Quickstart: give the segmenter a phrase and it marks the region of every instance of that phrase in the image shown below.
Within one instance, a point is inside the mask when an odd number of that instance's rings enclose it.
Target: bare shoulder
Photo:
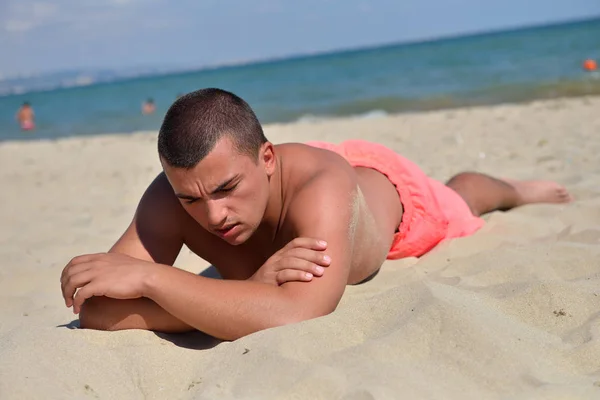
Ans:
[[[290,198],[286,215],[291,221],[298,220],[306,221],[312,217],[319,218],[325,206],[329,206],[327,212],[335,214],[343,212],[347,209],[346,205],[351,204],[356,195],[358,184],[358,179],[355,171],[349,163],[341,156],[333,152],[299,144],[288,144],[281,150],[285,159],[285,165],[290,194]],[[318,205],[321,212],[316,213],[314,207]]]
[[[334,182],[337,179],[356,181],[357,176],[352,166],[343,157],[336,153],[331,151],[297,143],[287,143],[289,144],[278,145],[277,150],[285,159],[285,164],[284,168],[289,172],[288,179],[298,186],[311,185],[316,179]]]

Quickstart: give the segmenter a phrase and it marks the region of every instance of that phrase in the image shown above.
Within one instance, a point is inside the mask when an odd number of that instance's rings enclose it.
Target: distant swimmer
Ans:
[[[156,108],[154,101],[152,98],[148,98],[142,105],[142,114],[147,115],[152,114],[155,112]]]
[[[593,71],[597,70],[598,66],[596,61],[592,59],[588,59],[583,62],[583,69],[587,71]]]
[[[19,109],[16,114],[16,118],[19,123],[21,130],[25,131],[29,131],[35,129],[35,117],[33,109],[30,103],[26,101]]]

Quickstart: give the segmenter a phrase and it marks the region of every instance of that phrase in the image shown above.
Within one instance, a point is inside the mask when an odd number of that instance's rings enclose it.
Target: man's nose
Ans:
[[[211,227],[218,228],[222,227],[225,223],[227,218],[227,209],[221,201],[210,200],[206,202],[208,222]]]

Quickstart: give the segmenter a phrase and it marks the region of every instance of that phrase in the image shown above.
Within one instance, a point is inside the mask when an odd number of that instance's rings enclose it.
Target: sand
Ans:
[[[555,179],[568,187],[577,200],[570,205],[532,205],[486,216],[487,225],[471,237],[444,242],[425,257],[386,262],[378,276],[364,285],[348,287],[337,312],[322,318],[260,332],[233,342],[219,342],[201,334],[163,335],[142,331],[100,332],[77,329],[76,317],[64,306],[60,295],[59,274],[71,257],[84,253],[106,251],[124,230],[145,187],[159,171],[154,132],[21,143],[0,143],[0,179],[2,190],[0,216],[0,399],[48,398],[163,399],[599,399],[600,394],[600,96],[363,119],[355,118],[268,126],[264,129],[273,142],[362,138],[384,143],[421,165],[426,172],[442,180],[461,170],[476,170],[506,177]],[[175,265],[199,273],[207,264],[185,249]]]

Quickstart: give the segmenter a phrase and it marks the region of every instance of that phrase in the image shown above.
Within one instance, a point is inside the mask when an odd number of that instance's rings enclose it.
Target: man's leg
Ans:
[[[567,203],[573,199],[564,187],[555,182],[549,181],[532,181],[500,180],[487,175],[471,172],[463,172],[450,179],[446,184],[460,195],[468,205],[474,215],[479,216],[486,213],[498,210],[507,210],[522,205],[534,203]]]

